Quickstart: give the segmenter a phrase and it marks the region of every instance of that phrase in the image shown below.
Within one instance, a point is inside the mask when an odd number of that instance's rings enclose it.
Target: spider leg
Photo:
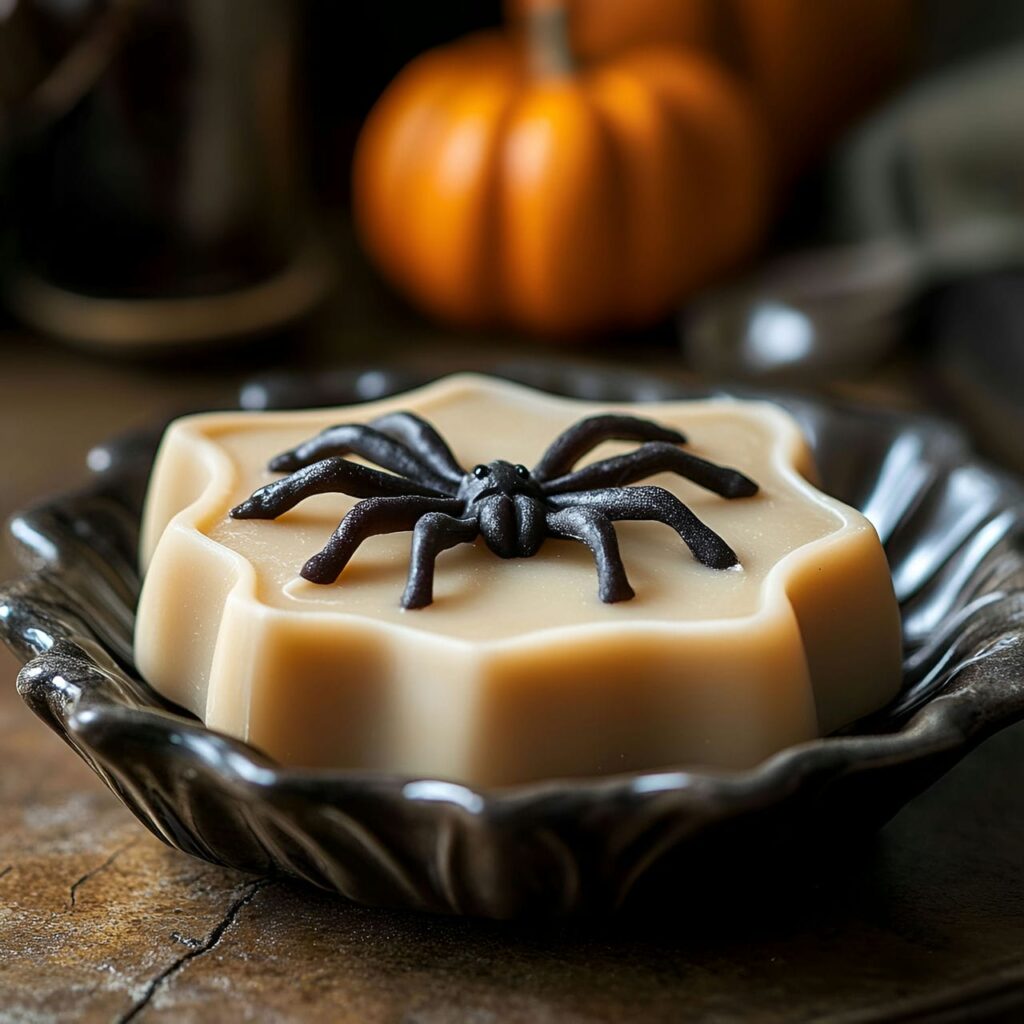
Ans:
[[[331,584],[337,579],[361,543],[370,536],[412,530],[419,519],[427,513],[439,511],[458,511],[462,504],[454,499],[412,497],[372,497],[359,502],[348,512],[323,548],[306,562],[300,573],[303,578],[318,584]]]
[[[430,469],[452,483],[459,485],[466,471],[458,463],[446,442],[432,425],[417,415],[407,412],[395,412],[377,418],[370,423],[373,428],[410,448]]]
[[[632,452],[602,460],[543,484],[543,492],[550,495],[603,487],[621,487],[661,472],[672,472],[726,498],[748,497],[758,492],[758,484],[736,470],[715,464],[668,443],[656,441],[644,444]]]
[[[557,509],[588,507],[604,513],[611,521],[642,520],[662,522],[675,530],[699,562],[713,568],[726,569],[738,563],[737,555],[722,538],[707,526],[681,501],[665,489],[657,486],[601,489],[551,496],[548,500],[550,506]]]
[[[602,602],[611,603],[632,599],[634,592],[628,580],[620,555],[616,533],[610,519],[596,508],[570,507],[560,511],[548,513],[546,517],[547,526],[552,536],[565,539],[577,540],[585,544],[594,555],[599,579],[599,597]]]
[[[661,441],[676,444],[686,443],[684,435],[673,429],[664,427],[652,421],[627,415],[604,414],[583,419],[568,428],[550,444],[532,471],[533,477],[542,483],[568,472],[581,457],[601,443],[610,440],[639,441]]]
[[[476,519],[458,519],[441,512],[428,512],[419,519],[413,532],[412,549],[407,584],[401,602],[405,609],[423,608],[432,602],[435,561],[439,553],[461,544],[473,541],[480,531]]]
[[[281,453],[271,460],[268,467],[271,471],[290,472],[308,466],[327,457],[344,455],[352,453],[371,461],[385,469],[426,485],[443,493],[454,493],[455,488],[450,480],[431,469],[407,446],[372,427],[361,424],[341,424],[330,427],[294,448]]]
[[[371,469],[338,457],[322,460],[258,489],[246,500],[230,511],[231,518],[240,519],[275,519],[306,498],[320,493],[339,492],[355,497],[406,496],[449,497],[430,488],[394,475]]]

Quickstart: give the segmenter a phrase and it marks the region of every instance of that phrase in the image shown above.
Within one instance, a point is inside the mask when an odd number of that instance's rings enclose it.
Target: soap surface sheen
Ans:
[[[141,555],[145,576],[136,629],[136,663],[149,683],[217,729],[250,742],[284,764],[430,775],[480,785],[502,785],[558,777],[683,766],[746,768],[790,744],[829,732],[884,704],[899,689],[900,673],[899,615],[881,544],[864,516],[811,487],[812,460],[793,418],[772,404],[727,399],[635,405],[596,404],[548,396],[524,387],[473,375],[458,375],[386,400],[342,409],[271,413],[214,413],[182,418],[168,429],[154,468],[144,517]],[[625,411],[684,431],[689,452],[744,472],[761,486],[756,496],[728,501],[667,472],[644,480],[672,491],[737,552],[741,567],[722,571],[701,566],[670,527],[654,522],[617,522],[621,552],[636,597],[610,606],[599,601],[593,557],[583,545],[549,539],[532,559],[499,559],[480,541],[445,552],[438,558],[433,605],[409,612],[399,606],[410,557],[408,532],[366,540],[335,584],[321,587],[297,575],[358,499],[332,493],[308,499],[276,521],[232,520],[226,513],[258,487],[280,476],[266,471],[267,460],[335,423],[360,422],[403,408],[432,421],[464,467],[499,459],[532,465],[559,432],[585,415]],[[578,465],[633,449],[633,443],[603,443]]]

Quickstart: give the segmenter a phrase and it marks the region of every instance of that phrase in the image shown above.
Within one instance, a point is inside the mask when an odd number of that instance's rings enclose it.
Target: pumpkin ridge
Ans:
[[[353,180],[357,201],[354,205],[356,225],[364,244],[380,268],[394,277],[415,295],[419,294],[416,259],[408,244],[408,223],[399,216],[410,194],[411,182],[426,137],[437,125],[446,103],[464,76],[464,42],[426,53],[406,66],[369,115],[356,155]]]
[[[611,186],[609,190],[612,199],[610,208],[604,211],[608,224],[608,257],[604,285],[600,292],[605,309],[598,314],[605,322],[617,325],[625,321],[622,310],[630,304],[631,278],[630,270],[635,254],[631,249],[633,240],[628,226],[629,178],[628,162],[624,153],[628,143],[620,134],[607,112],[597,100],[592,86],[593,78],[591,73],[583,82],[585,97],[592,111],[598,131],[603,138],[607,166],[606,170]]]
[[[441,307],[447,316],[468,325],[485,323],[494,306],[490,279],[496,272],[490,257],[493,244],[494,199],[496,151],[504,129],[504,121],[515,86],[515,77],[497,63],[481,73],[463,79],[449,96],[440,137],[425,160],[425,180],[432,182],[424,201],[429,205],[428,215],[442,251],[447,250],[448,259],[438,259],[428,268],[440,283],[427,290],[434,301],[445,302]],[[451,161],[465,180],[454,190],[443,181],[452,171]],[[459,153],[460,140],[469,142],[469,151]],[[471,161],[458,169],[459,162]]]
[[[480,293],[484,300],[482,315],[488,321],[499,322],[511,319],[510,300],[505,283],[509,276],[504,262],[505,242],[501,203],[506,167],[505,153],[510,124],[521,101],[522,74],[510,81],[510,87],[501,111],[497,115],[485,183],[484,215],[479,232],[480,278],[479,282]]]
[[[621,242],[616,249],[622,269],[617,275],[617,318],[623,326],[644,322],[661,313],[676,296],[674,268],[680,263],[671,259],[672,242],[680,201],[669,186],[670,178],[679,171],[679,144],[660,97],[627,67],[618,62],[596,69],[591,78],[591,95],[611,135],[618,169],[616,193],[619,199],[618,219]],[[628,213],[626,206],[644,203],[645,208]],[[623,85],[627,85],[635,101],[623,96]]]
[[[677,94],[657,75],[650,75],[648,63],[653,48],[636,51],[623,60],[624,69],[644,82],[661,107],[670,132],[678,140],[679,150],[684,155],[683,166],[686,182],[679,190],[683,199],[679,212],[680,249],[676,265],[679,269],[677,292],[680,296],[688,289],[704,284],[710,276],[708,253],[712,249],[717,230],[721,200],[714,200],[716,182],[708,155],[706,134],[699,112],[693,112],[693,97]]]
[[[719,53],[725,67],[748,84],[754,79],[751,41],[748,34],[748,21],[743,17],[736,0],[711,0],[705,3],[705,15],[711,51]]]
[[[502,213],[508,261],[508,281],[518,297],[515,318],[533,329],[551,329],[564,336],[576,334],[592,325],[606,309],[606,301],[594,302],[608,286],[611,238],[601,234],[605,221],[603,215],[609,202],[606,151],[609,143],[579,77],[535,84],[525,90],[507,138]]]
[[[760,139],[757,118],[744,91],[732,75],[698,55],[683,65],[659,48],[651,48],[642,54],[647,58],[644,69],[647,80],[659,89],[679,123],[687,124],[696,142],[690,164],[700,177],[696,192],[702,197],[698,227],[707,258],[702,261],[703,275],[691,284],[704,284],[750,249],[761,228],[766,210],[767,174],[764,157],[767,147]],[[716,202],[710,200],[715,194],[726,197]]]

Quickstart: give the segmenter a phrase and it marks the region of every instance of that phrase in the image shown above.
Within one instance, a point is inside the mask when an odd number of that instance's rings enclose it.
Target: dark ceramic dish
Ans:
[[[89,455],[94,478],[89,488],[20,514],[9,525],[27,574],[0,591],[0,633],[24,663],[18,687],[31,709],[72,746],[148,828],[168,843],[195,856],[255,872],[283,871],[361,902],[501,918],[603,911],[632,904],[688,905],[769,880],[776,886],[785,867],[835,864],[835,854],[875,830],[986,736],[1024,716],[1024,492],[1017,482],[976,461],[955,429],[933,420],[785,399],[810,436],[827,490],[866,512],[885,541],[904,618],[905,680],[894,705],[838,735],[785,750],[748,773],[719,774],[678,771],[558,781],[481,793],[446,781],[281,769],[251,747],[221,736],[162,700],[139,679],[132,662],[132,626],[137,595],[136,548],[140,507],[159,432],[112,444]],[[389,370],[252,384],[241,395],[249,408],[351,403],[402,390],[423,380]],[[537,365],[505,374],[550,391],[608,401],[697,397],[655,378]]]

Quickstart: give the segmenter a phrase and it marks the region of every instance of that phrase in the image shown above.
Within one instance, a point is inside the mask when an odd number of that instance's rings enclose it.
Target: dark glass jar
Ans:
[[[297,5],[287,0],[87,0],[93,14],[26,106],[34,115],[21,135],[7,196],[13,224],[15,268],[5,289],[14,312],[39,329],[81,343],[103,346],[138,346],[210,341],[268,331],[306,312],[323,292],[327,265],[311,236],[305,181],[305,149],[297,113]],[[34,0],[30,6],[81,18],[81,4]]]

